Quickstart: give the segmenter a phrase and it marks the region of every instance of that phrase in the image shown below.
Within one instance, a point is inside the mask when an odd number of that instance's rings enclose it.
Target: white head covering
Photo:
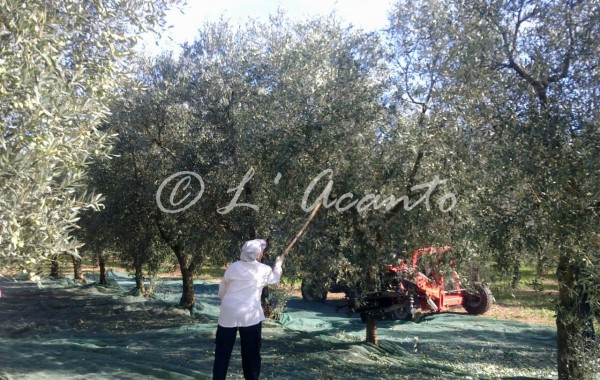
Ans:
[[[263,239],[254,239],[259,242],[261,246],[261,249],[264,250],[267,248],[267,242]]]
[[[256,240],[250,240],[245,243],[242,248],[240,256],[240,260],[246,262],[252,262],[256,260],[258,256],[262,249],[260,242]]]

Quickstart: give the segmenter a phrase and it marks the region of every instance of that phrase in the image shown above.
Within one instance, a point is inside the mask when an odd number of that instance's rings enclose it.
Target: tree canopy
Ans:
[[[105,1],[101,0],[79,1],[27,1],[2,0],[0,4],[0,182],[2,190],[0,201],[0,255],[3,268],[31,269],[46,259],[64,253],[77,254],[78,243],[72,233],[82,209],[99,209],[101,195],[87,189],[85,183],[86,168],[94,157],[106,157],[109,153],[112,137],[96,127],[109,114],[112,101],[118,94],[118,87],[129,70],[125,61],[134,54],[133,45],[141,32],[158,28],[171,1],[164,0]]]

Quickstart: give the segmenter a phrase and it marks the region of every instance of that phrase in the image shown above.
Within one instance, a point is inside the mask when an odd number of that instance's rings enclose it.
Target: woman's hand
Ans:
[[[284,258],[282,257],[284,256],[278,256],[275,261],[275,267],[280,267],[281,269],[283,262]]]

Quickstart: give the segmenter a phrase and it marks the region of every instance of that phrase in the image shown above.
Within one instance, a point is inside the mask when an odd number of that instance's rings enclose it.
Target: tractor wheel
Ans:
[[[480,315],[486,313],[491,307],[493,303],[493,296],[491,292],[488,287],[480,283],[476,283],[472,286],[474,287],[474,292],[465,294],[463,301],[463,307],[469,314],[474,315]]]
[[[307,283],[306,281],[302,281],[301,287],[301,291],[302,297],[304,301],[319,301],[321,302],[326,300],[327,296],[327,289],[320,289],[311,283]]]
[[[392,312],[391,317],[392,320],[413,321],[413,313],[407,308],[402,308],[402,309]]]

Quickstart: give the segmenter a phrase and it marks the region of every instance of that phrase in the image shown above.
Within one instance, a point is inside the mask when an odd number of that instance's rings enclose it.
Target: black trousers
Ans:
[[[262,324],[260,323],[247,327],[239,327],[228,328],[218,325],[216,336],[215,358],[213,368],[213,380],[225,380],[238,329],[240,333],[242,365],[245,380],[255,380],[259,379],[261,364],[260,347],[261,349],[261,336]]]

